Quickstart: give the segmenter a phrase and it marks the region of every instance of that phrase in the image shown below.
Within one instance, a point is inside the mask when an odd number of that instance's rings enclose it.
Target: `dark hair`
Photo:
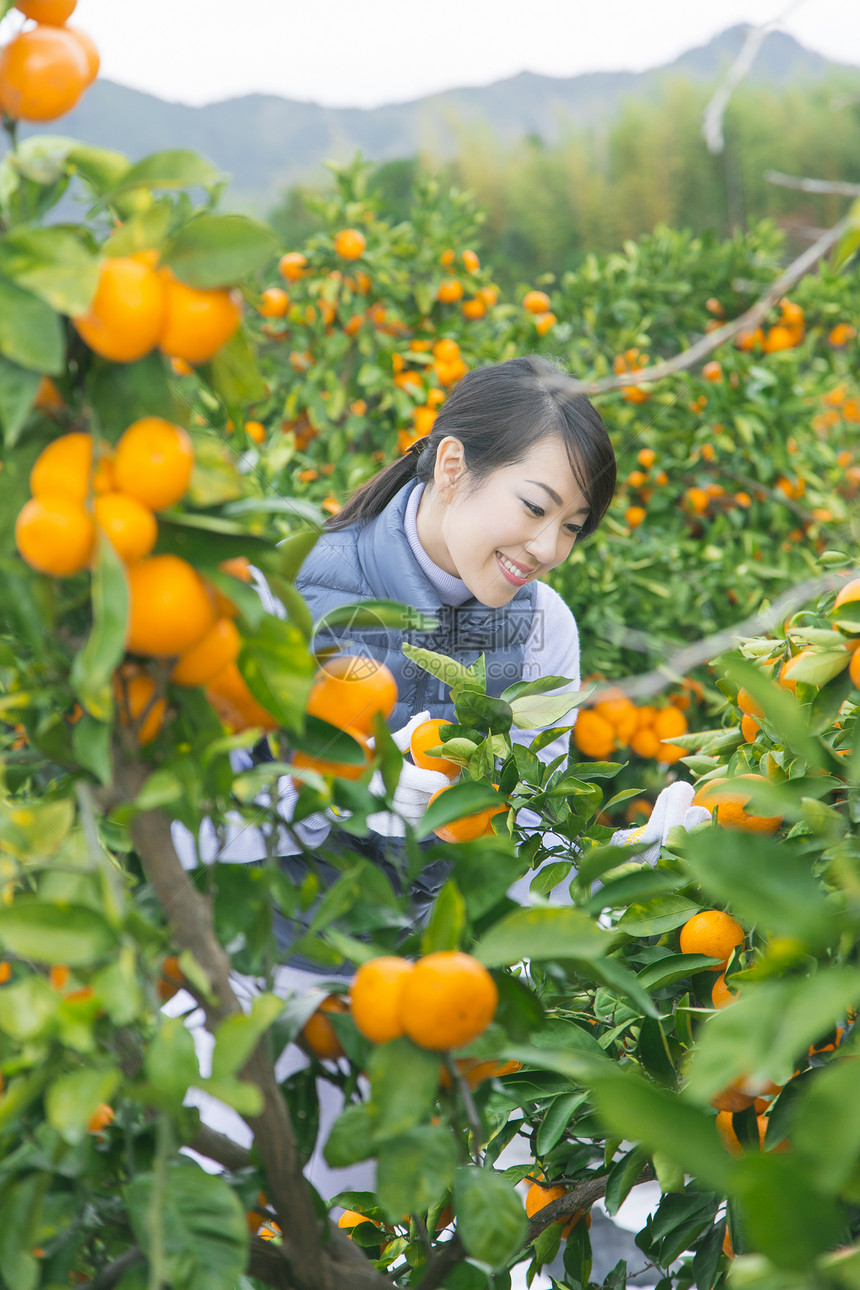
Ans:
[[[378,516],[406,483],[415,476],[426,483],[432,482],[439,441],[451,434],[463,443],[466,468],[475,487],[497,470],[520,461],[535,444],[554,434],[565,446],[573,475],[590,510],[581,534],[583,538],[594,532],[610,505],[616,482],[616,464],[611,442],[599,414],[585,396],[571,392],[572,378],[548,360],[537,356],[528,356],[473,370],[462,377],[440,409],[429,436],[356,490],[340,512],[326,522],[326,529],[337,529]]]

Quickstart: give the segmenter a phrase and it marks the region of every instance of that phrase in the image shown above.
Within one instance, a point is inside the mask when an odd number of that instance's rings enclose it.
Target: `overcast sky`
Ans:
[[[855,0],[646,0],[407,0],[80,0],[73,20],[90,33],[102,53],[102,76],[174,101],[200,104],[258,91],[335,106],[371,106],[410,99],[453,86],[481,85],[527,70],[561,77],[597,70],[641,70],[663,64],[737,22],[764,23],[783,17],[780,26],[809,47],[836,60],[860,65],[860,7]],[[18,18],[10,16],[0,27],[2,36],[17,27]]]

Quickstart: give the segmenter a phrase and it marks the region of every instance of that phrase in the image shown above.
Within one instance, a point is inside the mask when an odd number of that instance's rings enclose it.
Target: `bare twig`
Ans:
[[[188,1145],[191,1149],[231,1171],[238,1171],[251,1165],[251,1153],[228,1136],[205,1125],[201,1124],[194,1138]]]
[[[702,127],[702,132],[709,151],[715,155],[722,154],[724,147],[723,120],[725,110],[736,87],[744,78],[752,67],[761,46],[772,27],[772,22],[749,30],[739,53],[718,85],[705,110]]]
[[[418,1284],[418,1290],[437,1290],[444,1282],[451,1271],[466,1258],[467,1253],[456,1231],[450,1240],[439,1246],[428,1261],[424,1275]]]
[[[536,1213],[529,1224],[526,1244],[530,1244],[544,1230],[553,1223],[571,1216],[582,1210],[587,1210],[605,1194],[607,1177],[599,1178],[580,1183],[564,1196],[552,1202]],[[656,1175],[652,1166],[646,1165],[635,1181],[634,1186],[655,1180]]]
[[[775,185],[791,189],[820,194],[832,194],[853,197],[860,197],[860,185],[841,181],[816,179],[812,178],[791,176],[775,170],[768,170],[763,174],[766,181]]]
[[[858,221],[850,212],[789,265],[770,287],[746,312],[717,329],[705,334],[687,349],[669,359],[644,368],[592,381],[575,381],[565,378],[565,388],[572,393],[594,395],[647,382],[660,380],[696,365],[743,330],[755,330],[776,302],[826,254]]]
[[[143,1251],[136,1247],[127,1251],[104,1268],[93,1280],[82,1283],[79,1290],[113,1290],[119,1283],[128,1269],[144,1259]]]

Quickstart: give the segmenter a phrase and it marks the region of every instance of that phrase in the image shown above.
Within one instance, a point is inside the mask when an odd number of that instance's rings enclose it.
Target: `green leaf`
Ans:
[[[551,1151],[561,1139],[574,1113],[588,1097],[587,1092],[579,1091],[572,1093],[558,1096],[551,1101],[545,1111],[536,1137],[536,1154],[542,1158]]]
[[[99,721],[109,723],[113,714],[113,672],[124,655],[129,605],[129,590],[125,567],[110,542],[102,539],[99,543],[92,579],[93,625],[88,639],[73,660],[70,675],[72,687],[83,708]]]
[[[818,741],[809,734],[807,717],[792,695],[767,678],[753,665],[743,660],[733,659],[726,664],[725,675],[740,687],[744,686],[764,710],[765,720],[775,732],[780,743],[791,749],[812,767],[827,767],[826,755]]]
[[[264,1108],[264,1100],[262,1090],[254,1083],[229,1077],[221,1078],[211,1078],[198,1080],[198,1087],[229,1106],[243,1116],[255,1117],[261,1115]]]
[[[375,1154],[372,1112],[367,1103],[348,1106],[335,1122],[323,1147],[323,1154],[327,1163],[333,1168],[342,1168],[367,1159]]]
[[[273,994],[262,994],[255,998],[250,1012],[228,1017],[218,1025],[215,1035],[215,1046],[212,1059],[212,1077],[218,1079],[232,1076],[245,1064],[262,1036],[283,1011],[283,1001]]]
[[[528,730],[540,727],[553,726],[576,710],[586,696],[579,692],[568,692],[561,695],[531,695],[513,700],[510,705],[514,726],[518,729]]]
[[[35,1244],[47,1175],[34,1171],[26,1173],[19,1172],[0,1189],[0,1277],[5,1284],[18,1290],[34,1290],[41,1284],[40,1263],[31,1252]]]
[[[300,730],[305,720],[305,712],[314,672],[314,664],[303,635],[295,626],[266,615],[254,633],[245,636],[239,660],[239,668],[253,695],[281,725],[292,731]]]
[[[76,227],[57,226],[42,228],[16,228],[0,239],[0,273],[40,298],[60,314],[77,315],[87,310],[95,293],[98,281],[98,260],[90,244]]]
[[[35,897],[23,895],[16,897],[14,904],[0,909],[0,948],[7,952],[42,963],[63,963],[73,967],[93,963],[114,953],[116,949],[116,940],[110,925],[98,912],[86,906],[71,904],[47,904]]]
[[[635,937],[659,935],[672,930],[686,922],[702,906],[677,893],[672,893],[644,904],[632,904],[622,916],[617,925],[619,930]]]
[[[368,1065],[371,1088],[369,1103],[375,1142],[380,1143],[417,1125],[428,1118],[438,1092],[440,1072],[439,1055],[419,1048],[406,1038],[399,1038],[373,1049]]]
[[[267,541],[250,533],[241,525],[216,515],[172,512],[159,514],[159,536],[155,549],[156,553],[173,553],[204,569],[206,576],[216,580],[218,587],[234,600],[243,615],[257,621],[245,611],[248,606],[258,606],[260,602],[259,593],[251,586],[247,586],[231,575],[221,573],[217,568],[217,562],[245,554],[253,564],[271,547]]]
[[[183,426],[187,424],[190,407],[173,395],[170,384],[170,369],[165,358],[156,350],[139,361],[131,363],[115,363],[95,358],[92,364],[87,390],[103,435],[114,443],[130,424],[143,417],[160,416],[173,423]]]
[[[631,1150],[619,1160],[614,1163],[607,1177],[606,1188],[604,1199],[607,1211],[611,1216],[615,1215],[637,1181],[648,1158],[648,1153],[639,1145]]]
[[[466,727],[482,731],[486,730],[493,734],[505,733],[510,730],[512,718],[512,708],[502,700],[478,692],[468,686],[463,687],[455,685],[452,691],[458,723]]]
[[[732,1162],[718,1137],[713,1116],[686,1103],[676,1095],[648,1084],[644,1080],[626,1072],[610,1069],[608,1062],[594,1077],[592,1093],[601,1117],[609,1129],[629,1140],[642,1143],[650,1151],[661,1151],[685,1170],[716,1190],[725,1191],[728,1184]]]
[[[651,991],[690,977],[695,973],[715,966],[716,960],[706,955],[696,954],[669,954],[648,965],[637,974],[637,979],[644,988]]]
[[[75,759],[83,769],[90,771],[100,783],[107,785],[111,780],[113,769],[111,738],[111,726],[100,721],[86,713],[74,725],[72,733],[72,746]]]
[[[153,1222],[160,1228],[163,1242],[165,1281],[177,1290],[235,1290],[246,1265],[248,1236],[244,1213],[238,1197],[222,1177],[205,1173],[194,1165],[175,1164],[169,1167],[164,1182],[157,1184],[153,1174],[141,1174],[125,1188],[124,1199],[137,1243],[145,1250],[153,1248]]]
[[[0,356],[0,427],[2,427],[4,447],[8,450],[15,446],[32,408],[38,389],[41,377],[38,371],[30,371]]]
[[[760,926],[771,934],[799,938],[812,949],[821,948],[837,939],[841,923],[825,889],[812,871],[811,857],[767,837],[752,837],[737,830],[701,830],[690,836],[686,844],[686,862],[704,892],[719,903],[731,903],[733,913],[743,921]]]
[[[860,1152],[860,1103],[857,1096],[858,1083],[856,1058],[833,1062],[817,1073],[800,1100],[791,1128],[791,1145],[804,1163],[811,1183],[825,1192],[834,1193],[844,1186],[855,1171]]]
[[[147,208],[129,216],[101,247],[101,256],[112,257],[129,256],[144,250],[161,247],[173,213],[173,205],[170,199],[154,202]]]
[[[79,1070],[57,1078],[48,1086],[45,1096],[46,1119],[63,1140],[73,1145],[84,1141],[89,1119],[102,1103],[109,1103],[121,1080],[121,1072],[115,1067]]]
[[[264,267],[276,253],[277,241],[274,233],[266,224],[243,215],[231,214],[218,215],[202,212],[192,217],[167,244],[161,258],[163,263],[174,270],[178,278],[196,288],[214,288],[232,284]]]
[[[257,362],[256,352],[244,331],[240,328],[218,351],[207,366],[207,374],[213,389],[223,402],[234,419],[241,419],[246,406],[263,398],[265,394],[265,387]]]
[[[659,1013],[648,992],[642,985],[638,978],[620,959],[612,957],[603,957],[582,968],[614,991],[627,997],[635,1007],[641,1011],[645,1017],[655,1019]]]
[[[149,1084],[177,1105],[181,1105],[189,1086],[199,1083],[200,1077],[199,1066],[192,1035],[185,1025],[183,1018],[162,1017],[160,1026],[146,1052],[144,1062],[144,1067]]]
[[[404,1213],[423,1213],[440,1200],[453,1183],[459,1154],[457,1142],[450,1128],[421,1126],[387,1139],[377,1164],[377,1193],[381,1206],[391,1221],[400,1222]]]
[[[75,808],[72,799],[61,798],[57,800],[17,801],[4,809],[0,806],[0,844],[19,859],[43,858],[54,854],[58,850],[70,831],[74,822]]]
[[[60,316],[41,299],[5,277],[0,277],[0,354],[27,369],[58,377],[64,369],[65,342]]]
[[[748,1154],[736,1163],[731,1191],[741,1200],[751,1243],[780,1268],[808,1269],[816,1256],[839,1242],[843,1232],[844,1218],[832,1197],[821,1193],[810,1183],[803,1163],[784,1154],[756,1153]]]
[[[127,169],[119,180],[107,194],[108,203],[116,196],[136,188],[159,189],[171,189],[197,186],[208,187],[222,179],[221,173],[197,154],[189,150],[175,149],[152,154]]]
[[[444,684],[452,687],[459,682],[473,689],[475,682],[468,669],[444,655],[419,647],[404,642],[402,648],[405,656],[431,675],[442,680]],[[407,623],[390,622],[380,624],[384,626],[408,626],[413,630],[432,630],[439,625],[436,620],[423,616],[420,622],[413,621],[416,616],[414,610],[408,609],[409,618]]]
[[[293,582],[305,560],[320,538],[322,529],[311,527],[292,534],[280,541],[274,551],[270,550],[263,568],[267,574],[274,569],[286,580]]]
[[[464,898],[455,881],[449,880],[444,885],[435,900],[427,927],[421,938],[421,951],[423,955],[442,950],[453,950],[459,948],[465,925],[466,911]]]
[[[457,1232],[470,1256],[495,1268],[501,1268],[523,1245],[528,1227],[528,1222],[522,1201],[510,1182],[492,1169],[466,1165],[457,1170],[454,1186],[453,1202],[457,1221]]]
[[[540,961],[551,959],[596,959],[606,954],[613,944],[613,938],[579,910],[571,907],[556,906],[548,908],[524,908],[516,911],[494,925],[478,943],[472,952],[487,967],[497,967],[510,965],[525,959]]]
[[[130,164],[127,158],[116,151],[82,144],[69,140],[72,145],[68,150],[66,157],[67,163],[75,168],[91,189],[99,195],[113,188],[130,168]]]
[[[30,975],[0,991],[0,1031],[21,1043],[26,1043],[37,1038],[51,1028],[60,1002],[57,994],[42,976]]]

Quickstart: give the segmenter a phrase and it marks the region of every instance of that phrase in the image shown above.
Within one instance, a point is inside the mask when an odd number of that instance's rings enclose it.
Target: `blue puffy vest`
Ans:
[[[482,652],[485,656],[488,693],[498,697],[506,687],[523,678],[524,648],[533,622],[537,587],[532,582],[519,589],[507,604],[498,608],[486,607],[473,597],[460,606],[446,606],[414,556],[407,537],[405,517],[411,493],[420,482],[414,479],[402,488],[378,517],[338,530],[324,532],[302,566],[295,584],[309,606],[315,624],[332,609],[351,603],[373,599],[397,601],[438,619],[438,628],[425,632],[409,625],[408,616],[403,628],[327,626],[314,635],[314,649],[335,646],[340,652],[369,656],[385,663],[396,679],[399,699],[388,724],[393,731],[401,728],[417,713],[428,709],[432,717],[455,720],[448,686],[416,665],[401,652],[404,641],[448,656],[470,666]]]

